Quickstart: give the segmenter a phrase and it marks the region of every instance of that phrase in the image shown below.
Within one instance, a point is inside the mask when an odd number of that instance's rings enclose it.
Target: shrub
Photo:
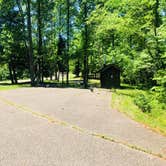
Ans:
[[[0,65],[0,81],[5,80],[7,80],[9,77],[9,73],[7,65]]]
[[[154,80],[156,80],[158,85],[159,86],[153,87],[153,91],[154,90],[159,92],[159,94],[158,98],[161,103],[166,103],[166,69],[164,70],[162,70],[158,71],[156,75],[155,76]]]
[[[150,114],[151,110],[151,107],[149,99],[143,94],[139,94],[139,95],[135,97],[134,102],[143,112],[149,112]]]

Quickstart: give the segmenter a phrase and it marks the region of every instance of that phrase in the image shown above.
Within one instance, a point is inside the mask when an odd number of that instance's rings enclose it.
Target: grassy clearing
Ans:
[[[93,79],[89,79],[88,84],[89,82],[89,86],[96,87],[98,87],[99,89],[100,85],[100,80]]]
[[[143,91],[145,90],[130,89],[126,88],[128,89],[121,89],[115,90],[117,91],[112,94],[112,99],[111,104],[112,108],[116,109],[128,115],[132,119],[142,123],[151,128],[165,135],[166,135],[166,105],[164,104],[159,103],[156,98],[157,94],[155,92]],[[151,112],[150,113],[146,112],[144,112],[134,104],[134,100],[139,94],[143,94],[148,98],[149,98],[151,108]]]
[[[66,76],[64,76],[64,83],[62,86],[62,78],[60,75],[59,81],[52,79],[54,80],[46,79],[43,81],[48,84],[50,83],[51,84],[56,84],[56,87],[68,87],[79,88],[83,88],[83,78],[81,77],[75,77],[75,75],[71,73],[69,75],[69,85],[66,85]],[[91,86],[94,87],[98,87],[99,89],[100,85],[100,80],[94,79],[88,79],[88,84],[91,88]]]
[[[30,84],[24,84],[20,85],[22,84],[14,85],[9,84],[5,85],[1,85],[0,83],[0,91],[9,90],[18,89],[16,88],[30,87]]]

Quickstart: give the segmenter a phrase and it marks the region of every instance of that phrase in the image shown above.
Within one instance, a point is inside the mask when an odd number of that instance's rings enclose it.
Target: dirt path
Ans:
[[[25,89],[20,89],[9,91],[0,92],[0,106],[1,115],[6,116],[1,118],[2,121],[9,116],[9,121],[10,123],[3,127],[9,129],[8,126],[12,125],[13,121],[17,121],[14,131],[18,127],[22,126],[25,128],[24,132],[27,133],[32,130],[38,128],[37,124],[39,123],[38,135],[45,138],[51,147],[51,140],[50,135],[57,138],[57,136],[61,138],[61,143],[66,152],[59,152],[65,155],[69,155],[67,159],[64,160],[62,165],[69,160],[71,154],[68,154],[68,150],[75,151],[79,150],[78,146],[84,146],[90,149],[89,155],[93,155],[91,159],[88,159],[87,153],[84,147],[80,155],[85,155],[85,157],[76,155],[79,158],[72,158],[75,163],[77,159],[81,159],[85,162],[76,165],[102,165],[104,164],[97,164],[103,161],[108,166],[110,161],[117,163],[112,165],[135,165],[143,166],[148,165],[166,165],[166,161],[158,158],[161,156],[166,159],[166,138],[145,128],[141,125],[135,122],[124,115],[114,110],[110,109],[109,102],[111,100],[111,96],[110,92],[96,89],[93,93],[88,90],[76,89],[34,88],[27,88]],[[72,140],[77,143],[73,148],[65,144],[67,140],[71,142]],[[87,140],[87,145],[85,146],[83,139]],[[95,164],[91,164],[92,160],[95,160]],[[60,144],[57,149],[54,147],[56,151],[60,148]],[[135,158],[135,164],[131,162]],[[56,158],[58,163],[61,159]],[[59,130],[56,132],[52,132],[52,130]],[[97,151],[100,154],[93,154]],[[9,113],[12,109],[13,114]],[[97,158],[101,160],[97,162]],[[114,155],[109,155],[114,152]],[[0,149],[2,145],[0,142]],[[125,155],[129,157],[126,159]],[[63,143],[66,147],[64,148]],[[25,149],[26,145],[24,145]],[[4,114],[5,109],[5,115]]]

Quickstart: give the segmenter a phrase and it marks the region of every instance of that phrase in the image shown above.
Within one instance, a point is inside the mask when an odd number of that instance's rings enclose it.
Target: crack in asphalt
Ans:
[[[16,103],[6,99],[0,96],[0,100],[7,105],[11,106],[20,111],[29,113],[39,118],[45,119],[46,120],[50,123],[66,127],[78,132],[101,139],[107,141],[121,145],[128,147],[128,148],[136,150],[153,156],[157,157],[161,159],[166,160],[166,159],[162,154],[158,154],[154,153],[153,152],[143,148],[136,145],[131,144],[127,142],[121,140],[117,140],[117,139],[107,135],[106,134],[98,133],[82,128],[76,125],[74,125],[65,121],[58,119],[54,117],[49,116],[48,114],[44,114],[40,112],[34,111],[29,108],[26,106],[20,105]]]

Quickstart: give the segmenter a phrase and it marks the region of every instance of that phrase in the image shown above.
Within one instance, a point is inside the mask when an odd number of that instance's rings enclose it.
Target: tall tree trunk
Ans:
[[[10,61],[8,65],[9,69],[10,79],[12,84],[14,84],[14,81],[12,71],[12,66]]]
[[[38,72],[37,77],[38,83],[44,80],[42,79],[43,77],[42,68],[41,70],[42,66],[42,58],[43,60],[42,55],[42,23],[41,8],[41,4],[42,6],[41,0],[37,0],[37,12],[38,28],[38,69],[37,74]]]
[[[33,49],[32,37],[32,33],[31,18],[31,0],[27,0],[27,21],[28,37],[28,44],[29,60],[29,65],[30,73],[31,85],[34,86],[35,84],[34,69],[34,64]]]
[[[27,34],[25,28],[25,21],[24,14],[21,4],[20,0],[16,0],[17,5],[19,10],[20,16],[21,14],[21,19],[22,25],[24,36],[23,40],[26,50],[26,54],[28,57],[28,52],[27,39]]]
[[[115,32],[113,30],[112,35],[112,49],[116,48],[115,47],[115,33],[114,35]]]
[[[17,84],[18,83],[17,78],[16,70],[16,66],[15,61],[16,63],[15,56],[16,55],[11,55],[10,58],[9,67],[10,77],[12,84]]]
[[[13,75],[14,83],[17,84],[18,82],[16,72],[15,67],[14,65],[12,69],[13,71]]]
[[[67,70],[66,81],[68,82],[66,82],[68,86],[69,82],[69,46],[70,48],[69,44],[70,32],[70,0],[66,0],[67,6],[67,58],[66,56],[67,59],[67,63],[66,61],[67,65]]]
[[[155,61],[157,70],[161,68],[162,64],[160,57],[160,50],[158,36],[157,29],[160,25],[160,17],[159,13],[158,9],[159,11],[159,7],[160,3],[159,0],[156,0],[154,8],[154,33],[156,45],[155,52]]]
[[[83,6],[84,10],[84,39],[83,44],[84,42],[83,46],[84,45],[83,47],[84,51],[84,65],[83,78],[84,88],[87,88],[88,86],[88,49],[87,51],[88,47],[88,29],[86,21],[87,21],[87,11],[88,13],[87,8],[87,2],[84,2]]]
[[[159,0],[156,0],[155,6],[154,9],[154,18],[155,16],[154,21],[154,31],[156,37],[157,35],[157,29],[160,25],[160,17],[158,9],[159,9]]]

